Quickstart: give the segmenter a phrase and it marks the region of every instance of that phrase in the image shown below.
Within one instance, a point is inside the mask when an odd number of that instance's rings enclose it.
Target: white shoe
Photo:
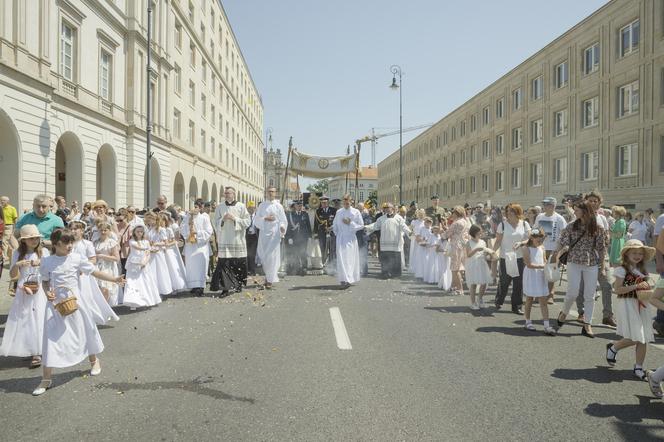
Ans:
[[[38,386],[32,393],[33,396],[39,396],[43,394],[51,387],[52,381],[50,380],[42,380]]]
[[[478,304],[476,303],[474,303],[470,305],[470,309],[474,311],[480,310],[480,308]]]
[[[93,363],[90,371],[90,375],[92,376],[96,376],[101,374],[101,367],[99,358],[97,358],[94,363]]]
[[[555,336],[556,335],[556,331],[553,327],[549,326],[544,328],[544,333],[547,335],[551,336]]]
[[[479,308],[482,309],[486,308],[486,306],[483,300],[484,299],[480,299],[479,303],[478,304]]]

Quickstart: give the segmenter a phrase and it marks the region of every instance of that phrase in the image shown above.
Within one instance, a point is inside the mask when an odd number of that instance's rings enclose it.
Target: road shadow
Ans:
[[[593,368],[569,369],[565,368],[559,368],[554,370],[551,376],[558,379],[578,381],[579,380],[585,380],[593,383],[602,384],[608,384],[616,382],[632,381],[648,389],[647,384],[635,377],[631,370],[621,370],[611,369],[606,366],[596,366]],[[664,415],[660,413],[660,418]]]
[[[485,333],[498,333],[510,336],[518,337],[537,338],[545,338],[549,339],[553,337],[545,334],[543,330],[543,326],[535,323],[537,329],[534,331],[526,330],[523,325],[512,327],[501,327],[497,326],[483,327],[476,328],[476,332]]]
[[[37,387],[41,379],[40,373],[36,376],[28,378],[10,379],[0,381],[0,392],[7,393],[19,393],[29,395],[31,395],[33,390]],[[89,370],[84,371],[79,370],[58,374],[54,374],[52,380],[53,380],[51,390],[66,384],[74,379],[82,377],[84,374],[88,374]]]
[[[189,392],[219,400],[223,400],[243,402],[254,404],[256,399],[231,395],[204,385],[214,382],[212,377],[202,378],[198,377],[190,381],[170,381],[158,382],[136,383],[103,383],[96,385],[96,388],[113,390],[118,392],[139,391],[179,390]]]
[[[609,404],[591,403],[585,408],[584,413],[594,417],[607,418],[615,418],[622,422],[629,423],[639,423],[648,420],[652,420],[659,421],[664,423],[664,402],[651,396],[634,395],[639,400],[639,404]],[[647,383],[641,382],[645,389],[648,390]],[[639,434],[639,437],[631,440],[644,440]],[[664,429],[664,426],[657,426],[658,429]],[[639,426],[640,430],[645,428]],[[654,428],[649,425],[648,428]],[[661,437],[657,440],[662,440]]]
[[[650,441],[663,441],[664,425],[653,425],[649,423],[645,425],[627,422],[611,422],[616,429],[616,433],[622,435],[621,440],[645,442]],[[659,405],[663,404],[660,400],[659,402],[652,402],[647,406],[660,410],[657,412],[661,415],[662,410]],[[629,405],[628,407],[639,407],[635,411],[641,414],[640,411],[642,410],[641,405]],[[618,405],[609,405],[608,407],[618,407]],[[625,405],[619,405],[622,408],[626,407]],[[658,401],[656,398],[654,401]]]
[[[397,290],[393,291],[394,294],[402,294],[408,296],[415,296],[436,297],[440,298],[445,297],[452,297],[456,295],[447,293],[441,290],[433,290],[432,287],[428,287],[428,290],[411,290],[407,289]]]
[[[11,369],[23,368],[27,368],[30,363],[31,357],[14,357],[8,356],[10,357],[4,357],[0,358],[0,371]]]
[[[426,310],[436,311],[440,313],[461,313],[470,314],[476,317],[493,317],[493,310],[489,309],[475,310],[477,311],[470,310],[470,306],[442,306],[440,307],[424,307],[425,311]]]
[[[337,284],[332,284],[330,285],[306,286],[295,286],[288,289],[289,291],[312,290],[317,290],[322,291],[326,290],[331,291],[344,291],[348,289]],[[354,288],[351,285],[350,289]]]

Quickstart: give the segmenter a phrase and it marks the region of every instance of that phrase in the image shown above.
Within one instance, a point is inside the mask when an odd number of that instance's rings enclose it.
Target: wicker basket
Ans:
[[[68,316],[78,310],[77,297],[71,296],[56,304],[55,305],[56,310],[64,317]]]
[[[23,283],[23,287],[26,288],[30,289],[30,294],[34,294],[38,292],[39,288],[38,274],[30,274]],[[25,295],[29,293],[24,291]]]
[[[637,298],[641,301],[646,302],[650,300],[654,293],[655,292],[651,289],[647,289],[649,290],[637,290]]]

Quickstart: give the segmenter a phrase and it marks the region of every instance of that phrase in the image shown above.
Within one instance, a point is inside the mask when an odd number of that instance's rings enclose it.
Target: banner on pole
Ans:
[[[297,174],[315,178],[322,178],[340,176],[349,173],[355,173],[357,165],[357,153],[344,156],[332,157],[324,157],[305,154],[292,148],[290,163],[290,169]]]

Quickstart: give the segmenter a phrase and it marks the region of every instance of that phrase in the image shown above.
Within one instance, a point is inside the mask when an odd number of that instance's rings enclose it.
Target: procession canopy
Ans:
[[[355,173],[357,165],[357,154],[355,153],[349,155],[333,157],[325,157],[306,154],[299,151],[293,147],[291,154],[290,165],[290,169],[297,174],[314,178],[322,178],[340,176],[349,173]]]

